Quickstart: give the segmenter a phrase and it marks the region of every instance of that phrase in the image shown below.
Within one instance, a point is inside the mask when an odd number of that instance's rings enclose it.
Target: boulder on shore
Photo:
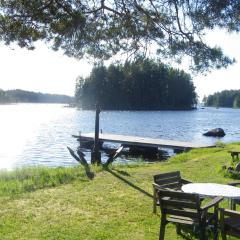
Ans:
[[[220,137],[222,137],[226,135],[223,129],[221,128],[217,128],[213,129],[209,131],[208,131],[205,133],[202,134],[205,136]]]

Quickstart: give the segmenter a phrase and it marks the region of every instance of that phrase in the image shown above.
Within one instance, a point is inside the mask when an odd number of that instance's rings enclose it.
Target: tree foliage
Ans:
[[[227,107],[240,108],[240,90],[225,90],[220,92],[214,93],[214,94],[204,98],[204,103],[206,106],[221,107]]]
[[[34,48],[34,42],[38,40],[44,40],[50,44],[54,50],[62,49],[69,56],[80,58],[85,56],[100,59],[108,59],[118,53],[126,52],[132,54],[140,53],[141,54],[146,53],[147,49],[153,44],[157,47],[157,52],[161,57],[179,60],[186,54],[192,58],[192,67],[198,71],[204,71],[214,67],[218,68],[225,67],[233,62],[233,60],[225,56],[220,48],[208,46],[203,39],[205,30],[217,27],[224,28],[231,32],[239,32],[240,28],[240,21],[239,17],[240,7],[240,0],[184,0],[112,0],[112,1],[100,0],[1,0],[0,5],[0,39],[7,44],[16,43],[21,47]]]
[[[100,103],[101,108],[107,110],[148,110],[171,109],[191,109],[196,103],[196,95],[190,75],[184,72],[156,62],[152,60],[140,58],[133,62],[127,62],[124,64],[117,64],[106,67],[103,65],[98,65],[94,67],[89,77],[85,78],[86,79],[79,77],[77,80],[75,97],[80,107],[84,109],[95,109],[96,102]]]
[[[11,100],[9,96],[8,96],[4,90],[0,89],[0,103],[7,103],[11,102]]]

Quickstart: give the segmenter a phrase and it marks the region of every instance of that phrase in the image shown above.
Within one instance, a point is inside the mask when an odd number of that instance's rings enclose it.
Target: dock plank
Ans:
[[[186,150],[190,149],[199,148],[214,147],[215,145],[196,143],[189,142],[170,140],[162,139],[158,139],[143,137],[133,136],[121,135],[111,134],[107,134],[103,133],[105,134],[99,134],[99,140],[101,141],[112,142],[129,145],[137,146],[154,147],[158,147],[175,149]],[[89,140],[94,140],[94,133],[87,133],[85,134],[81,134],[81,138],[82,140],[91,141]],[[79,138],[80,136],[78,135],[73,135],[74,137]]]

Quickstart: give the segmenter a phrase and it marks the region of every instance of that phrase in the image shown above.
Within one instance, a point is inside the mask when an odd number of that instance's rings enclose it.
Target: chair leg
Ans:
[[[162,216],[160,227],[160,229],[159,240],[164,240],[165,232],[166,221],[166,217],[164,216]]]
[[[226,240],[225,226],[224,217],[224,209],[220,209],[220,227],[222,240]]]
[[[202,240],[206,240],[207,239],[205,235],[205,225],[200,225],[199,228],[199,239]]]
[[[230,203],[229,206],[230,204],[230,209],[236,211],[236,203],[234,199],[230,199],[230,201],[229,199]]]
[[[214,222],[214,227],[213,232],[214,236],[214,240],[217,240],[218,238],[218,208],[217,206],[214,210],[215,217]]]
[[[236,201],[233,200],[233,206],[232,207],[235,212],[236,210]]]
[[[181,233],[181,228],[180,224],[176,224],[176,232],[179,236]]]
[[[224,230],[222,228],[221,230],[221,234],[222,240],[226,240],[226,234]]]
[[[235,212],[237,207],[235,201],[233,204],[233,209]]]
[[[157,193],[155,188],[153,188],[153,213],[156,213],[157,201]]]
[[[218,239],[218,222],[216,221],[214,222],[214,226],[213,235],[214,233],[213,239],[216,240]]]

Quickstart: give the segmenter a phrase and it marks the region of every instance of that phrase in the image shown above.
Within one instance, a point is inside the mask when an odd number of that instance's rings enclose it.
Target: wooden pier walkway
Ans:
[[[102,142],[112,142],[130,146],[152,147],[168,148],[172,149],[185,151],[186,150],[197,148],[214,147],[215,145],[196,143],[187,142],[171,140],[161,139],[148,138],[144,137],[130,136],[125,135],[105,134],[99,134],[99,140]],[[73,135],[73,137],[78,138],[82,141],[94,141],[94,133],[88,133],[84,134],[81,134],[81,136],[77,135]]]

